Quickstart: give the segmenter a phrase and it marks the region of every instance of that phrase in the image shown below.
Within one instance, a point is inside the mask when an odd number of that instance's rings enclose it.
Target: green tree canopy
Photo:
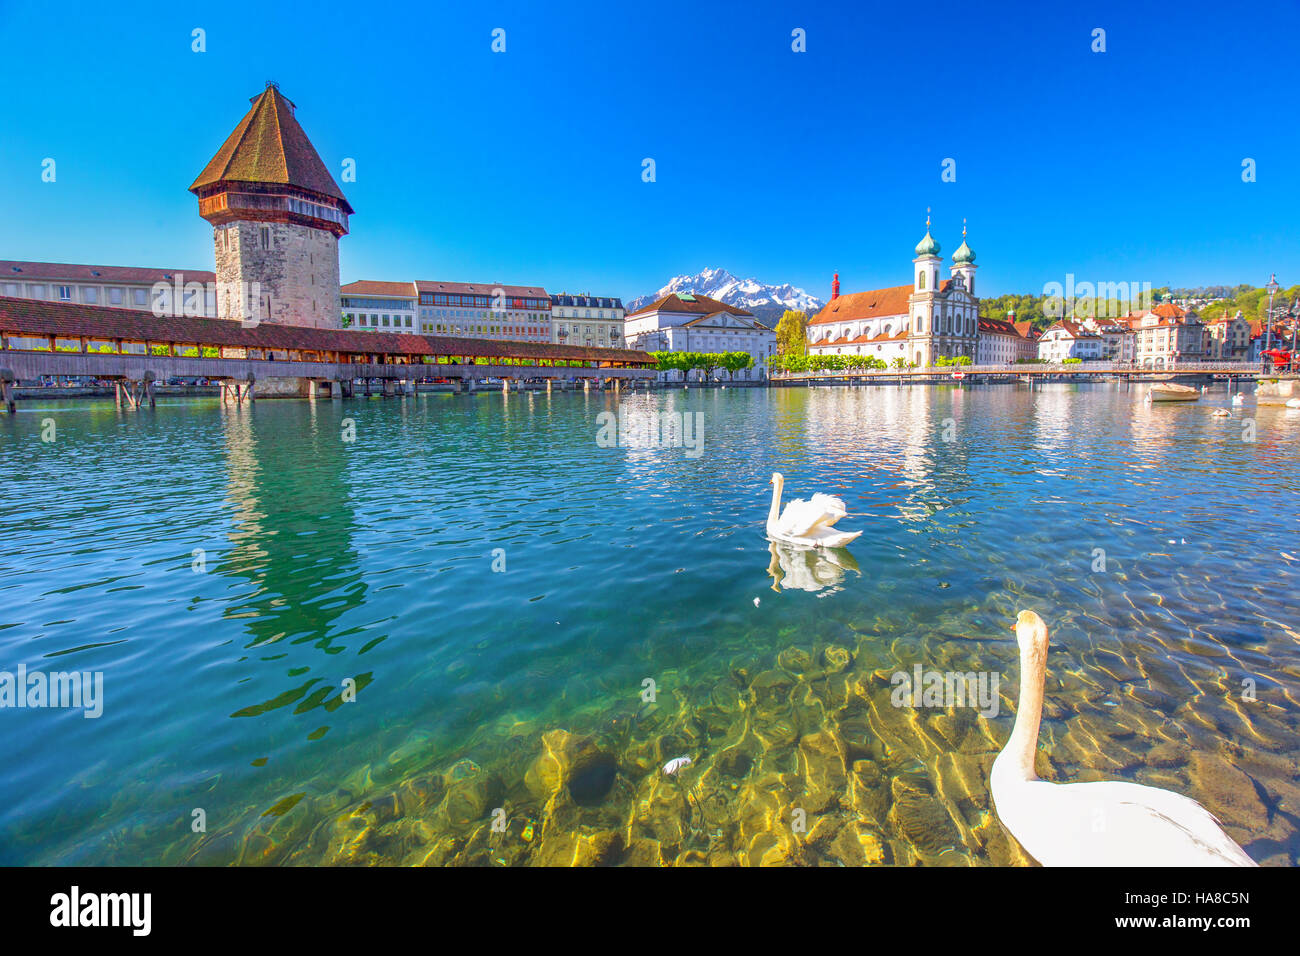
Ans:
[[[808,317],[803,311],[786,310],[775,328],[777,352],[781,355],[806,355],[806,340]]]

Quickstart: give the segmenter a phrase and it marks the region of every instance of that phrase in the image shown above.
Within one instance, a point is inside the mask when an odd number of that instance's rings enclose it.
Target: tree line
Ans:
[[[656,359],[658,371],[680,371],[688,378],[691,371],[700,371],[702,381],[711,378],[714,371],[722,369],[729,373],[729,377],[734,379],[735,372],[751,368],[755,365],[753,357],[749,352],[733,351],[717,353],[674,351],[658,351],[649,353]]]

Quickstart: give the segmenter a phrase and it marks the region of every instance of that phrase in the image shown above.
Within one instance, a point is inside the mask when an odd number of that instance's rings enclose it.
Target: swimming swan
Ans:
[[[1224,832],[1215,817],[1193,799],[1165,790],[1123,781],[1057,784],[1037,779],[1033,767],[1043,700],[1048,630],[1037,613],[1021,610],[1014,625],[1020,650],[1021,682],[1014,726],[1009,740],[993,764],[989,785],[999,819],[1030,855],[1044,866],[1257,866]]]
[[[772,473],[773,494],[766,527],[769,535],[782,542],[828,548],[844,547],[863,533],[835,531],[832,526],[847,513],[842,499],[821,493],[815,494],[809,502],[797,498],[786,505],[784,511],[779,511],[783,487],[783,476],[779,473]]]

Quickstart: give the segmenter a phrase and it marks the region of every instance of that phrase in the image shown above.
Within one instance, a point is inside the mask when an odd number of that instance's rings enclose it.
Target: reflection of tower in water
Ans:
[[[334,652],[332,626],[343,614],[364,602],[365,589],[352,540],[356,525],[347,482],[347,447],[340,437],[339,424],[329,406],[286,401],[267,408],[226,407],[223,423],[227,453],[227,499],[232,512],[228,546],[213,569],[224,575],[248,581],[253,586],[229,604],[226,617],[243,619],[252,637],[247,646],[254,647],[273,642],[311,643],[323,651]]]

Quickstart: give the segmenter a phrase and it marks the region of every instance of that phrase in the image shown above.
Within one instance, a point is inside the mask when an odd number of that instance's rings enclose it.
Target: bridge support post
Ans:
[[[390,398],[395,396],[396,388],[395,389],[396,383],[394,379],[382,379],[382,385],[381,394],[383,398]]]
[[[552,390],[552,379],[548,378],[544,381],[546,381],[546,391],[549,396]]]
[[[150,371],[144,373],[144,393],[150,408],[156,408],[155,381],[156,375]]]
[[[584,392],[589,392],[590,388],[590,378],[583,378],[583,388]]]
[[[503,377],[502,382],[502,390],[503,394],[508,394],[510,390],[510,384],[508,378]]]
[[[16,401],[14,395],[14,386],[16,379],[11,369],[0,369],[0,398],[3,402],[6,412],[11,415],[16,414]]]

